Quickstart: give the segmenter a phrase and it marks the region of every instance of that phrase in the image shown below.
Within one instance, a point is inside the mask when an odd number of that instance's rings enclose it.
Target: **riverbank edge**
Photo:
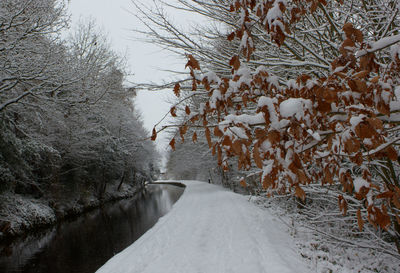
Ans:
[[[148,184],[153,185],[151,184],[158,185],[166,185],[164,184],[169,185],[177,186],[179,187],[186,188],[186,185],[183,183],[175,181],[165,181],[159,180],[161,181],[156,181],[148,183]]]
[[[102,198],[100,199],[92,195],[88,198],[84,200],[78,199],[64,200],[58,203],[53,200],[43,198],[37,199],[33,197],[18,194],[6,193],[0,195],[0,243],[11,241],[15,239],[50,227],[72,218],[77,217],[102,206],[107,203],[113,202],[124,199],[132,198],[141,194],[144,192],[146,185],[133,186],[125,183],[118,191],[118,185],[111,185]]]

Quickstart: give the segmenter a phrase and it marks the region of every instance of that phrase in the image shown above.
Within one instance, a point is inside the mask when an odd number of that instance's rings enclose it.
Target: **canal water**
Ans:
[[[14,273],[18,272],[31,273],[93,273],[105,263],[110,258],[131,244],[155,224],[159,218],[167,213],[183,192],[184,188],[171,185],[148,185],[146,193],[139,197],[131,199],[127,199],[107,204],[101,208],[92,211],[69,221],[65,221],[57,226],[45,231],[35,234],[30,234],[23,238],[19,238],[6,245],[0,245],[0,273]]]

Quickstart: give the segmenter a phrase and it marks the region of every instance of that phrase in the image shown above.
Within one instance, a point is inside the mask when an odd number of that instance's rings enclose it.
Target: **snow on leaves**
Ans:
[[[373,48],[384,49],[383,40],[368,45],[364,33],[349,22],[342,27],[343,41],[337,45],[339,54],[332,62],[328,77],[316,77],[312,74],[304,74],[289,80],[275,77],[264,67],[249,69],[244,63],[251,58],[254,48],[251,26],[254,20],[264,26],[278,46],[283,45],[290,32],[289,24],[296,24],[304,14],[315,12],[319,6],[328,4],[323,0],[291,1],[290,5],[285,0],[233,0],[229,10],[240,15],[238,28],[227,36],[228,40],[240,39],[239,50],[242,54],[233,56],[229,61],[232,75],[221,77],[206,72],[200,79],[198,74],[201,70],[199,63],[192,55],[187,55],[190,72],[193,82],[193,92],[200,86],[209,93],[209,99],[200,110],[208,146],[218,158],[218,164],[227,169],[227,158],[235,157],[239,168],[259,175],[260,187],[270,194],[284,194],[291,193],[304,203],[307,198],[305,188],[312,183],[340,186],[343,194],[338,196],[338,207],[344,216],[349,212],[349,196],[353,206],[355,201],[359,202],[356,214],[359,229],[364,230],[363,213],[367,216],[368,222],[377,228],[388,229],[394,221],[398,221],[400,209],[400,188],[393,165],[397,164],[398,152],[394,145],[398,144],[400,99],[400,55],[396,53],[388,66],[378,62]],[[187,106],[185,115],[194,115]],[[179,96],[179,86],[175,86],[174,91]],[[192,141],[197,141],[197,134],[193,134]],[[170,114],[176,116],[174,107]],[[209,125],[207,120],[216,122]],[[241,180],[242,186],[247,184]]]

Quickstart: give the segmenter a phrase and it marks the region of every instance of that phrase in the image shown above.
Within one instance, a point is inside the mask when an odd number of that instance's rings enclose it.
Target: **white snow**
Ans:
[[[399,42],[400,42],[400,34],[396,34],[398,35],[388,36],[390,37],[385,37],[375,42],[372,42],[371,44],[371,48],[366,50],[361,50],[356,53],[356,56],[357,58],[365,55],[369,52],[374,52],[382,49],[386,47],[391,46]]]
[[[312,104],[310,100],[299,98],[290,98],[286,100],[281,102],[280,106],[280,110],[281,116],[286,118],[295,116],[297,120],[299,120],[305,116],[305,111],[306,109],[310,109]]]
[[[203,77],[203,78],[207,78],[208,81],[211,85],[211,83],[215,83],[219,84],[221,83],[221,79],[219,78],[215,72],[211,71],[210,71],[206,73],[205,73]]]
[[[276,109],[275,108],[275,104],[279,101],[275,98],[272,98],[264,96],[261,96],[258,101],[258,108],[263,108],[261,107],[267,106],[270,117],[270,122],[274,124],[278,122],[279,122],[277,115]]]
[[[283,17],[282,12],[280,8],[279,3],[281,3],[286,6],[286,1],[282,0],[276,0],[278,1],[274,1],[273,6],[268,12],[266,18],[267,21],[270,26],[274,25],[278,25],[283,31],[284,29],[283,24],[277,19],[281,19]]]
[[[96,272],[101,273],[148,273],[152,272],[175,273],[225,273],[241,273],[248,272],[257,273],[272,272],[276,273],[297,272],[310,272],[299,256],[284,224],[266,210],[261,209],[248,201],[248,197],[237,194],[218,186],[198,181],[182,181],[186,186],[185,192],[168,214],[160,219],[157,224],[134,243],[123,251],[115,256]]]
[[[351,128],[354,132],[355,130],[355,129],[359,124],[360,123],[366,118],[366,115],[362,114],[360,115],[351,117],[349,121],[351,125]]]
[[[321,139],[321,138],[318,132],[314,132],[310,129],[307,130],[307,131],[315,140],[320,141]]]
[[[362,187],[370,188],[370,183],[369,183],[364,179],[360,177],[355,178],[357,179],[354,179],[353,185],[354,183],[354,188],[355,192],[359,193],[359,191],[360,191]]]
[[[250,125],[254,125],[258,124],[265,123],[265,120],[262,113],[258,113],[254,115],[243,114],[239,115],[235,115],[231,114],[226,116],[223,121],[218,124],[223,128],[231,123],[240,123]]]
[[[210,99],[210,106],[213,110],[214,109],[216,108],[216,104],[218,100],[222,100],[222,95],[220,91],[221,90],[215,89],[213,92],[213,93]]]
[[[394,46],[393,44],[390,48],[390,50],[391,56],[393,60],[397,57],[400,56],[400,45],[396,44]]]

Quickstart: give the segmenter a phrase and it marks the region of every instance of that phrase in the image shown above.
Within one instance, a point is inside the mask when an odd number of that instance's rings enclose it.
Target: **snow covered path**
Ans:
[[[282,273],[291,272],[296,273],[309,272],[307,267],[295,251],[294,246],[287,232],[287,227],[265,210],[260,209],[248,201],[246,197],[231,192],[218,186],[196,181],[181,181],[187,186],[183,194],[170,212],[159,220],[157,224],[133,244],[111,259],[96,272],[101,273],[208,273],[245,273],[249,272],[254,273]]]

